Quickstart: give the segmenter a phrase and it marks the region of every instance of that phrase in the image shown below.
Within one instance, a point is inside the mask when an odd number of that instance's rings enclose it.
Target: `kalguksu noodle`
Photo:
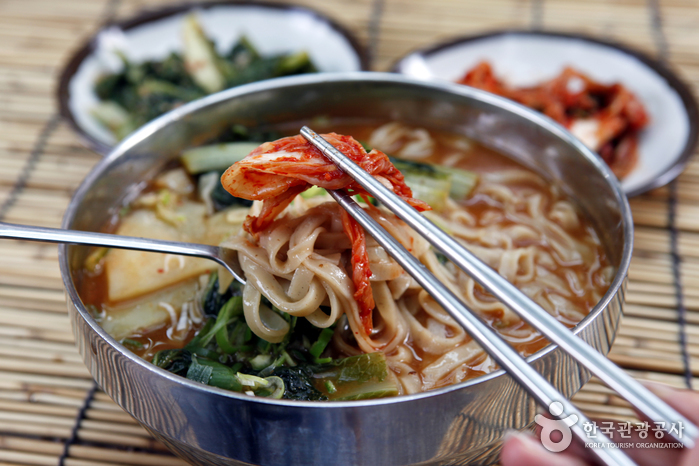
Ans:
[[[331,329],[332,335],[323,355],[340,358],[378,352],[384,353],[390,378],[396,382],[396,394],[412,394],[452,384],[495,370],[497,365],[445,311],[368,235],[365,240],[370,271],[369,284],[375,307],[371,315],[371,326],[367,326],[356,296],[351,258],[353,243],[347,233],[343,210],[323,191],[299,196],[253,235],[239,226],[264,211],[262,201],[255,201],[250,208],[229,209],[225,214],[231,231],[219,244],[237,250],[247,282],[240,293],[245,324],[256,337],[272,344],[287,342],[296,318],[305,320],[313,329]],[[439,207],[424,214],[569,328],[585,317],[607,290],[613,273],[596,233],[573,203],[554,185],[539,176],[462,137],[391,123],[381,126],[352,126],[339,129],[367,141],[370,146],[407,160],[442,164],[478,173],[477,182],[465,198],[444,197]],[[368,203],[364,209],[458,296],[522,354],[529,355],[547,344],[537,332],[494,298],[385,208]],[[163,323],[146,328],[134,328],[126,337],[146,345],[137,352],[151,357],[157,349],[181,347],[201,329],[202,312],[197,310],[209,270],[198,269],[189,280],[192,296],[178,300],[161,294],[158,303],[169,314]],[[94,304],[108,317],[119,305],[104,298],[105,292],[95,294]],[[181,344],[161,344],[172,337],[173,332],[182,337]],[[101,279],[101,272],[91,274],[93,288]],[[232,279],[219,271],[222,288]],[[169,267],[178,267],[182,264],[169,258]]]
[[[239,251],[241,264],[248,280],[243,296],[246,320],[255,334],[269,341],[280,341],[286,332],[283,326],[267,325],[260,299],[262,293],[279,309],[292,315],[306,318],[316,327],[326,328],[345,315],[353,335],[349,343],[338,330],[333,341],[346,354],[380,351],[386,353],[390,368],[398,376],[404,393],[413,393],[461,381],[472,371],[490,372],[495,366],[488,356],[444,310],[371,239],[366,239],[372,273],[371,284],[376,303],[374,333],[367,334],[360,322],[357,304],[353,298],[351,277],[340,262],[341,255],[351,247],[343,236],[339,205],[331,201],[312,207],[300,200],[293,209],[261,233],[257,242],[242,234],[222,243]],[[545,195],[527,195],[526,191],[518,193],[508,186],[531,182],[543,190],[548,190],[541,179],[522,169],[483,176],[474,195],[497,205],[478,219],[454,203],[438,221],[457,238],[464,240],[474,254],[516,285],[539,304],[566,324],[575,325],[589,310],[576,302],[594,303],[602,297],[594,283],[596,272],[603,279],[596,238],[576,239],[563,225],[573,230],[580,228],[580,219],[572,204],[562,199],[545,209]],[[427,242],[391,213],[375,207],[368,212],[374,218],[472,309],[489,321],[496,323],[502,337],[513,344],[523,345],[536,339],[538,334],[525,325],[517,315],[481,290],[474,280],[448,262],[443,264]],[[588,264],[587,270],[568,269],[562,275],[551,271],[563,264],[571,266]],[[320,311],[319,305],[329,306],[329,314]],[[267,309],[266,317],[277,316]]]

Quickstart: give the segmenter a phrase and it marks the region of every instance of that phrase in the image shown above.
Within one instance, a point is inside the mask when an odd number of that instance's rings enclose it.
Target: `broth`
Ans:
[[[506,157],[461,136],[439,132],[421,133],[412,128],[401,137],[387,137],[404,153],[407,147],[418,152],[420,141],[430,154],[416,159],[421,163],[439,164],[476,173],[480,176],[478,187],[463,201],[449,201],[449,208],[440,213],[437,219],[493,266],[499,264],[518,286],[568,327],[572,327],[593,308],[609,287],[612,269],[594,229],[572,206],[558,189]],[[467,335],[461,337],[460,331],[415,287],[408,286],[396,302],[403,319],[410,328],[429,331],[438,336],[434,341],[460,340],[449,351],[436,351],[432,342],[424,342],[424,337],[410,332],[386,352],[389,367],[402,384],[402,393],[436,388],[488,373],[497,368],[486,352],[473,350],[465,362],[436,376],[445,352],[467,347],[471,341]],[[468,292],[467,304],[526,357],[549,344],[545,339],[486,292],[447,262],[439,265],[439,271]],[[160,350],[181,348],[199,332],[205,322],[189,320],[181,332],[172,329],[180,324],[173,314],[170,319],[147,328],[137,328],[125,337],[125,346],[148,361]],[[144,299],[142,294],[119,302],[110,298],[106,266],[84,271],[79,290],[84,303],[94,307],[97,320],[108,322],[131,303]],[[314,122],[315,129],[352,135],[361,142],[377,141],[377,129],[385,126],[347,123],[330,124],[324,127]],[[332,345],[324,354],[333,358],[350,356],[363,352],[357,345],[357,336],[346,328],[335,332],[341,343]],[[374,341],[392,338],[390,325],[382,314],[374,310],[375,333],[369,336]],[[205,285],[202,279],[189,277],[168,286],[177,287],[186,281],[200,294]],[[195,192],[181,196],[181,202],[200,202]],[[534,213],[543,213],[543,226],[536,225]],[[563,247],[572,243],[577,249],[573,255]],[[504,255],[512,255],[508,270]],[[152,181],[146,192],[157,191]],[[339,261],[348,267],[347,257]],[[508,240],[506,233],[517,232]],[[544,230],[544,235],[532,234]],[[498,250],[504,256],[495,257]]]

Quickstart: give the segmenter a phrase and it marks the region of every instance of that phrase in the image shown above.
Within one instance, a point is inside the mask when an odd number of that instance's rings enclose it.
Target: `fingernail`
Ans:
[[[509,440],[510,438],[517,437],[519,433],[518,431],[511,429],[509,429],[505,431],[503,438],[503,442],[505,442]]]
[[[658,382],[652,381],[644,380],[640,382],[647,388],[658,396],[664,398],[670,397],[674,395],[676,391],[676,389],[666,384]]]

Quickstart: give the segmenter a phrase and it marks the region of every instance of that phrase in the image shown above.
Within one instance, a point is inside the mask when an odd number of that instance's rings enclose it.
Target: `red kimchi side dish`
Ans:
[[[237,127],[230,139],[184,151],[179,161],[143,185],[142,193],[104,228],[119,234],[220,245],[235,250],[247,283],[241,285],[214,263],[201,259],[132,251],[97,249],[85,260],[80,296],[103,328],[134,353],[162,368],[193,381],[255,396],[313,401],[357,400],[418,393],[463,381],[497,370],[495,362],[333,199],[326,190],[345,190],[380,224],[520,353],[527,356],[546,346],[546,340],[369,195],[301,136],[284,137],[284,128],[245,130]],[[567,326],[572,328],[590,312],[607,290],[614,273],[596,232],[560,188],[527,169],[461,135],[412,127],[396,122],[324,122],[324,138],[459,241]]]
[[[491,65],[485,60],[466,73],[459,83],[485,90],[506,97],[543,113],[567,128],[591,149],[597,152],[609,166],[617,178],[621,179],[633,170],[638,160],[637,150],[639,133],[650,121],[642,104],[635,95],[619,83],[604,85],[569,67],[565,68],[560,75],[537,86],[518,88],[509,87],[494,75]]]

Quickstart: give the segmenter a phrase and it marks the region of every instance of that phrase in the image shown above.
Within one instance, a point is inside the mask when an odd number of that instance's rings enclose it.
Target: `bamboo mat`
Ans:
[[[73,345],[54,246],[0,240],[0,465],[182,465],[103,393],[97,390]],[[166,4],[160,0],[5,0],[0,3],[0,215],[2,221],[57,227],[74,189],[100,157],[84,148],[58,116],[54,94],[58,73],[74,49],[104,21],[129,16],[140,10]],[[501,28],[526,28],[577,31],[625,42],[669,62],[697,90],[699,83],[699,3],[691,0],[646,1],[558,0],[491,0],[487,2],[456,0],[300,0],[302,4],[320,10],[348,26],[369,49],[375,70],[386,70],[404,53],[448,38]],[[610,358],[637,377],[691,387],[699,369],[699,161],[694,161],[674,184],[631,200],[636,227],[636,247],[630,271],[626,313]],[[593,417],[632,419],[632,410],[600,384],[592,380],[575,398],[576,403]]]

